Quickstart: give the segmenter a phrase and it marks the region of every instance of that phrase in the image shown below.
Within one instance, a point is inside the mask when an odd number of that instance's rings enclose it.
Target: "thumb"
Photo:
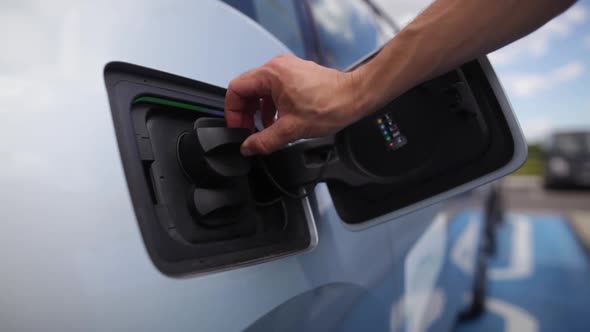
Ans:
[[[248,137],[241,147],[241,153],[245,156],[250,156],[259,154],[266,155],[274,152],[298,138],[297,137],[296,132],[292,129],[296,126],[289,125],[289,118],[279,118],[274,124],[263,130]]]

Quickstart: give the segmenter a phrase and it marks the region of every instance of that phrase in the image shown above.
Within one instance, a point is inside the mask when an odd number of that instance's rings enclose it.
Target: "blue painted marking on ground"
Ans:
[[[512,280],[490,280],[488,293],[492,303],[517,307],[516,311],[520,309],[533,320],[535,320],[539,331],[588,331],[590,326],[590,261],[577,241],[569,225],[563,217],[552,215],[531,215],[526,217],[532,228],[532,246],[533,274],[528,277]],[[490,260],[490,269],[502,268],[509,265],[512,257],[514,225],[508,222],[498,230],[498,255]],[[458,332],[483,331],[501,331],[506,329],[506,313],[493,312],[495,305],[491,305],[487,313],[476,321],[465,323],[458,327]],[[518,318],[524,317],[517,311],[514,316]],[[508,313],[514,313],[514,308],[508,308]]]

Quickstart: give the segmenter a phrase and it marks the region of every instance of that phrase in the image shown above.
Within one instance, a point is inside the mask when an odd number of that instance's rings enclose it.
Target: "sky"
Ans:
[[[558,130],[583,129],[590,130],[590,0],[580,0],[567,11],[530,35],[503,48],[489,55],[491,61],[506,92],[523,130],[529,142],[540,142],[552,132]],[[379,5],[402,26],[410,22],[431,1],[419,0],[375,0]]]

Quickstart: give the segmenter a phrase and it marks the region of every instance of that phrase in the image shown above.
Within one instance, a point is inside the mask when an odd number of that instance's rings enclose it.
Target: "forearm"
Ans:
[[[359,113],[366,113],[377,109],[419,83],[448,71],[470,60],[493,51],[522,37],[538,28],[569,7],[576,0],[437,0],[395,37],[373,60],[351,73],[359,94],[358,103]]]
[[[328,68],[288,55],[276,57],[265,65],[235,78],[229,85],[225,101],[225,113],[228,126],[254,128],[254,114],[260,109],[266,129],[252,135],[241,145],[243,155],[270,154],[290,142],[303,138],[319,137],[333,134],[377,109],[419,83],[448,71],[472,59],[501,47],[533,31],[570,6],[575,0],[438,0],[401,32],[372,60],[358,69],[348,73]]]

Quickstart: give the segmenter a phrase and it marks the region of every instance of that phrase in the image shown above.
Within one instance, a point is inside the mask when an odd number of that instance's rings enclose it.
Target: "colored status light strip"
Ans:
[[[224,112],[222,111],[211,109],[201,106],[170,100],[161,98],[144,96],[146,97],[140,97],[134,100],[133,103],[147,102],[162,105],[185,109],[205,113],[209,114],[224,117]]]
[[[387,113],[384,117],[377,117],[377,125],[385,140],[386,145],[390,151],[398,150],[407,144],[407,140],[405,136],[401,132],[399,128],[396,123],[394,123],[391,113]]]

